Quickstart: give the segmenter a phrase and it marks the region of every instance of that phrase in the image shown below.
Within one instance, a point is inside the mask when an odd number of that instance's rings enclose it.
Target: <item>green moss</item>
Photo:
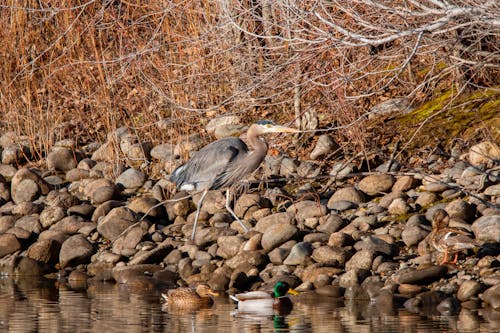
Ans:
[[[413,146],[419,146],[437,143],[446,144],[457,138],[468,139],[485,139],[480,136],[489,135],[491,139],[499,141],[500,137],[500,86],[456,96],[456,88],[440,92],[435,97],[418,107],[413,111],[395,120],[406,138],[412,137],[418,128],[418,131],[413,139]]]

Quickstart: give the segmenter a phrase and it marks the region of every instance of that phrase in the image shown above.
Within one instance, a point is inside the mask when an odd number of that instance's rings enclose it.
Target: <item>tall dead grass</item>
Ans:
[[[340,137],[353,141],[359,150],[365,147],[364,123],[356,121],[375,103],[392,97],[413,94],[415,103],[424,100],[442,87],[453,84],[452,71],[445,75],[439,73],[449,68],[448,53],[439,51],[442,46],[429,39],[425,48],[404,67],[401,63],[412,54],[415,43],[410,37],[374,47],[342,48],[333,42],[338,36],[331,32],[332,39],[317,43],[309,30],[313,24],[324,23],[304,20],[286,21],[286,9],[276,8],[270,13],[256,1],[244,2],[198,0],[140,1],[53,0],[49,3],[33,0],[9,1],[0,6],[0,100],[2,132],[11,131],[28,138],[35,158],[40,157],[58,140],[71,137],[81,144],[93,141],[104,141],[108,133],[121,126],[130,126],[143,140],[155,142],[175,141],[178,136],[202,128],[207,118],[226,113],[239,114],[249,121],[256,118],[270,117],[282,122],[291,121],[300,114],[291,112],[295,106],[300,113],[315,110],[322,126],[353,124]],[[348,26],[356,24],[344,11],[329,9],[331,16]],[[168,130],[161,130],[154,124],[162,118],[170,118]],[[230,3],[232,13],[222,10],[221,3]],[[364,9],[362,2],[356,7],[362,15]],[[270,14],[276,20],[270,27]],[[394,79],[388,78],[388,74],[397,73]],[[385,17],[375,17],[377,21],[384,21]],[[438,73],[439,80],[431,80]]]

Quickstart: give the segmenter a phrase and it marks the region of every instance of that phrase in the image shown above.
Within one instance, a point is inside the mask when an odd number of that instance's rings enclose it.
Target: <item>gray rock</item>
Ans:
[[[14,226],[16,220],[14,216],[10,215],[3,215],[5,216],[0,216],[0,234],[2,234]]]
[[[415,270],[409,270],[411,271],[401,273],[397,278],[398,283],[403,284],[427,284],[433,281],[439,280],[441,278],[447,273],[447,268],[444,266],[432,266],[427,268]]]
[[[446,205],[445,209],[448,214],[451,218],[456,218],[461,219],[465,221],[471,221],[474,217],[476,212],[473,206],[461,199],[456,199]]]
[[[246,131],[248,127],[242,124],[228,124],[226,125],[217,127],[214,133],[215,138],[218,139],[231,136],[236,137],[240,136],[240,135]]]
[[[245,265],[249,265],[262,268],[269,262],[267,256],[259,251],[242,251],[235,256],[230,259],[226,260],[225,264],[231,269],[235,269],[240,266]]]
[[[165,209],[163,205],[158,205],[159,201],[153,198],[149,197],[140,197],[132,199],[132,201],[127,207],[136,213],[142,216],[146,214],[154,218],[161,218],[165,217],[166,213]]]
[[[330,214],[326,216],[321,218],[320,219],[320,225],[315,229],[319,232],[321,232],[327,234],[331,234],[336,232],[339,230],[343,227],[344,227],[345,223],[339,215],[334,214]]]
[[[491,242],[500,242],[500,215],[492,215],[490,216],[484,216],[479,218],[474,221],[471,228],[474,233],[475,237],[478,241]]]
[[[83,179],[90,178],[90,172],[91,171],[82,169],[76,168],[74,168],[66,172],[65,177],[66,181],[71,182],[75,182]]]
[[[485,141],[480,143],[473,146],[469,151],[469,160],[472,165],[477,166],[481,166],[482,164],[487,165],[491,164],[493,161],[500,158],[500,147],[496,143],[489,141]]]
[[[39,216],[38,214],[34,214],[32,215],[24,216],[18,219],[15,223],[15,227],[21,228],[33,234],[40,234],[42,230],[42,227],[39,220]]]
[[[50,230],[60,232],[64,234],[71,235],[79,232],[80,229],[83,228],[92,223],[85,221],[81,216],[68,216],[63,218],[59,221],[54,224],[50,227]]]
[[[119,199],[119,192],[116,186],[112,185],[106,185],[108,186],[103,186],[96,189],[92,194],[90,199],[93,205],[99,205],[105,202],[112,200]]]
[[[295,159],[284,157],[281,161],[280,169],[279,174],[284,177],[288,177],[293,176],[297,174],[297,169],[300,163],[300,162]]]
[[[120,148],[124,155],[129,158],[134,160],[137,159],[149,159],[150,157],[151,146],[152,146],[150,142],[138,142],[137,137],[134,135],[128,134],[130,135],[125,135],[121,137],[120,144]]]
[[[481,291],[482,287],[481,283],[478,282],[473,280],[467,280],[463,281],[459,288],[457,292],[457,299],[460,301],[466,301],[473,297],[474,297]]]
[[[250,194],[244,193],[238,198],[234,206],[234,212],[238,217],[247,219],[251,218],[253,213],[261,208],[266,207],[270,207],[270,203],[266,200],[259,194]]]
[[[103,217],[106,215],[113,209],[124,205],[124,203],[120,201],[115,200],[111,200],[103,203],[98,206],[93,213],[91,219],[92,222],[98,222],[99,218]]]
[[[59,257],[59,253],[61,246],[59,242],[53,239],[40,239],[33,244],[27,249],[26,256],[30,258],[40,262],[53,264],[57,263]]]
[[[436,194],[431,192],[421,192],[415,202],[417,204],[422,207],[426,207],[434,203],[438,200],[438,198]]]
[[[241,119],[239,116],[233,115],[229,115],[225,116],[222,116],[211,119],[205,127],[205,129],[209,135],[214,135],[218,128],[222,127],[226,127],[228,125],[237,125],[241,124]]]
[[[384,240],[378,237],[374,236],[365,236],[360,238],[363,239],[356,243],[354,247],[358,251],[362,250],[366,250],[387,255],[389,256],[395,254],[395,248],[393,244],[390,244]]]
[[[500,284],[497,284],[489,288],[483,293],[481,298],[485,303],[489,304],[492,308],[496,310],[500,309]]]
[[[21,245],[19,241],[15,235],[6,233],[4,234],[0,234],[0,258],[1,258],[7,255],[15,252],[21,249]]]
[[[500,184],[496,184],[488,187],[484,190],[484,194],[490,196],[494,196],[499,197],[500,195]]]
[[[201,210],[206,212],[211,215],[220,212],[224,212],[225,208],[226,198],[224,192],[220,190],[210,190],[207,194],[202,204]],[[196,206],[201,198],[201,193],[199,193],[195,195],[194,194],[192,199]]]
[[[349,235],[343,232],[336,232],[331,234],[328,240],[328,245],[332,247],[340,247],[349,246],[354,244],[354,242],[353,238]]]
[[[404,176],[398,177],[392,188],[393,193],[394,192],[404,192],[409,190],[413,188],[417,185],[417,180],[412,176],[406,175]]]
[[[123,186],[124,188],[129,189],[135,189],[141,187],[144,183],[146,179],[146,175],[141,171],[137,169],[133,168],[129,168],[117,177],[115,183]]]
[[[20,144],[13,144],[4,148],[2,152],[1,153],[1,157],[2,163],[7,165],[10,164],[18,164],[23,161],[24,157],[24,156],[28,155],[29,157],[30,153],[29,147],[18,145]]]
[[[395,182],[395,178],[391,175],[383,174],[376,174],[365,177],[358,184],[359,189],[363,192],[371,196],[375,196],[383,193],[390,192],[391,189]]]
[[[77,264],[86,263],[94,253],[94,249],[92,245],[86,238],[81,235],[77,234],[69,238],[62,244],[59,256],[59,261],[61,268],[69,267],[77,265]]]
[[[70,193],[65,189],[63,190],[54,190],[49,192],[46,198],[46,201],[49,206],[56,206],[60,207],[64,209],[67,209],[72,206],[79,204],[81,202],[75,196]]]
[[[190,135],[186,138],[186,139],[176,145],[174,150],[174,154],[179,156],[183,156],[187,153],[197,151],[202,148],[205,144],[205,142],[201,137],[199,133],[195,133]]]
[[[320,203],[315,201],[309,200],[303,200],[305,201],[300,201],[294,204],[287,208],[287,213],[292,214],[299,221],[304,221],[306,218],[319,217],[326,215],[328,211],[326,205]]]
[[[266,216],[260,219],[256,224],[253,229],[254,230],[263,233],[271,227],[271,226],[276,225],[289,225],[293,223],[293,219],[291,215],[283,212],[284,213],[277,213]]]
[[[131,210],[125,207],[118,207],[111,210],[102,220],[98,222],[97,231],[105,238],[113,241],[126,229],[137,221],[137,217],[135,213]]]
[[[264,233],[262,237],[261,243],[263,250],[269,251],[289,240],[293,238],[297,234],[298,230],[296,226],[288,224],[277,224],[269,227]]]
[[[83,204],[75,205],[68,208],[67,210],[67,214],[70,215],[76,215],[81,216],[86,218],[90,218],[94,212],[95,211],[95,207],[89,204],[85,203]]]
[[[233,258],[239,251],[241,247],[244,242],[244,238],[241,236],[222,236],[217,239],[218,248],[217,251],[217,255],[225,259]]]
[[[388,210],[389,214],[396,215],[403,215],[409,213],[411,209],[410,207],[404,199],[400,198],[395,198],[388,207]]]
[[[10,190],[10,186],[6,183],[4,178],[0,175],[1,179],[0,180],[0,204],[2,204],[11,200]]]
[[[342,188],[336,191],[335,192],[330,198],[327,205],[331,210],[331,204],[332,204],[336,201],[342,201],[344,200],[359,204],[365,202],[365,198],[363,193],[354,187],[351,186],[349,187]]]
[[[78,160],[82,158],[82,154],[71,149],[63,147],[56,147],[46,156],[47,163],[47,167],[49,170],[53,170],[68,171],[77,167]]]
[[[35,181],[28,179],[24,179],[19,183],[18,183],[16,187],[12,189],[12,198],[15,203],[27,202],[32,201],[39,197],[40,193],[40,189]]]
[[[344,266],[346,262],[350,256],[349,252],[342,248],[336,248],[328,246],[322,246],[314,250],[311,256],[317,263],[325,265],[334,266]]]
[[[429,231],[424,229],[419,225],[409,224],[407,224],[404,229],[401,235],[402,239],[406,246],[412,246],[416,245],[420,242],[425,238],[426,238],[429,233]]]
[[[164,143],[153,147],[150,153],[152,158],[157,159],[163,161],[170,161],[174,159],[175,159],[174,151],[175,147],[176,146],[170,143]]]
[[[135,249],[137,245],[141,242],[148,233],[148,229],[150,224],[143,221],[143,222],[136,224],[122,232],[120,236],[113,241],[112,252],[118,254],[122,255],[126,255],[127,250]]]
[[[349,260],[345,265],[346,271],[350,270],[359,269],[369,270],[371,269],[374,256],[374,252],[367,250],[363,250],[356,252]]]
[[[27,215],[38,214],[43,210],[44,206],[43,204],[36,202],[38,203],[32,202],[22,202],[12,207],[12,211],[11,211],[13,215],[23,216]]]
[[[311,160],[315,160],[317,159],[321,156],[323,156],[333,152],[335,150],[339,148],[339,146],[329,135],[325,134],[319,136],[315,146],[313,150],[310,155]]]
[[[18,169],[11,165],[1,164],[0,165],[0,175],[3,176],[4,180],[1,181],[3,182],[5,181],[10,182],[13,178],[16,173],[17,173]]]
[[[311,244],[311,243],[304,241],[305,242],[300,242],[294,245],[286,258],[283,262],[286,265],[299,265],[303,264],[312,253],[313,252],[313,248]]]
[[[312,232],[305,235],[304,234],[303,240],[304,242],[313,243],[323,243],[323,244],[327,243],[330,236],[328,234],[319,232]]]
[[[334,201],[334,202],[328,205],[328,208],[332,210],[332,211],[341,212],[349,210],[358,208],[358,205],[350,201],[344,200],[337,200],[339,201]]]
[[[268,255],[270,262],[275,265],[281,265],[289,254],[290,253],[290,249],[282,248],[283,247],[278,247],[269,252]]]
[[[108,186],[115,186],[115,185],[111,180],[104,178],[98,178],[100,179],[91,180],[87,182],[82,183],[84,187],[83,190],[83,196],[88,199],[89,199],[93,196],[94,192],[101,188],[101,187]]]

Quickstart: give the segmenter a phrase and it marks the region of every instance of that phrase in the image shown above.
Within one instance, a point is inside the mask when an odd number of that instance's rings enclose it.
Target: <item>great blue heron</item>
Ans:
[[[233,137],[223,138],[209,144],[201,149],[188,161],[174,170],[169,179],[175,183],[178,189],[189,191],[203,191],[202,195],[197,204],[197,209],[191,239],[194,239],[201,206],[208,191],[226,188],[226,209],[240,224],[245,231],[249,230],[236,215],[230,206],[230,187],[258,168],[260,164],[264,159],[267,153],[268,145],[260,136],[269,133],[299,133],[299,130],[275,124],[266,120],[262,120],[250,126],[247,132],[248,147],[241,139]]]

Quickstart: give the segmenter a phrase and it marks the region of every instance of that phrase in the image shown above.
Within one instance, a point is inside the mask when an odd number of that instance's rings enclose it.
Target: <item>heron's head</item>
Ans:
[[[256,128],[255,129],[258,134],[277,133],[298,133],[301,131],[300,130],[276,124],[271,121],[267,120],[260,120],[251,126]]]

